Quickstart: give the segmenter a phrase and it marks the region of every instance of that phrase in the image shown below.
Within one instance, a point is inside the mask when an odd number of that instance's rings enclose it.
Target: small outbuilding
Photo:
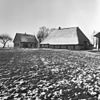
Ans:
[[[36,35],[32,35],[24,33],[25,34],[21,33],[16,33],[15,37],[13,41],[14,43],[14,47],[19,48],[37,48],[38,44],[38,42],[35,36]]]
[[[40,47],[43,48],[49,48],[64,49],[78,50],[85,49],[83,50],[89,49],[93,46],[92,45],[89,40],[85,35],[80,29],[79,27],[72,27],[68,28],[59,28],[51,32],[46,39],[45,39],[40,43]]]
[[[100,32],[99,32],[93,36],[96,37],[96,48],[99,49],[100,47]]]

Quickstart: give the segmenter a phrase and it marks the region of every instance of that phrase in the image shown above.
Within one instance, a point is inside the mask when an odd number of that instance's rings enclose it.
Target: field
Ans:
[[[99,100],[100,98],[100,54],[92,53],[90,53],[86,51],[78,51],[58,50],[39,50],[23,49],[17,50],[11,49],[13,50],[0,50],[0,100]]]

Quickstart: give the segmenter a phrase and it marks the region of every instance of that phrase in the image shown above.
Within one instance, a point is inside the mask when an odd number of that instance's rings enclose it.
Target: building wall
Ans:
[[[76,45],[52,45],[44,44],[40,44],[41,49],[42,48],[46,48],[59,49],[65,49],[74,50],[78,50],[82,49],[82,46]]]
[[[14,47],[16,48],[20,48],[21,45],[20,42],[14,42]]]
[[[50,48],[49,45],[50,44],[40,44],[40,48]]]
[[[26,43],[22,42],[21,43],[19,42],[15,42],[14,45],[15,48],[37,48],[37,43],[28,43],[30,42]]]
[[[90,49],[91,44],[89,40],[82,31],[78,28],[77,29],[77,34],[79,38],[78,39],[80,47],[81,45],[81,49],[87,50],[85,49]]]

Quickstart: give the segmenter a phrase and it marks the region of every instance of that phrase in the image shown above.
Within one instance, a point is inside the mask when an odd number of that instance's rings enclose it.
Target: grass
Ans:
[[[100,56],[99,54],[89,53],[86,51],[79,51],[59,50],[42,50],[22,49],[12,49],[6,50],[0,50],[0,94],[1,100],[83,100],[81,99],[90,100],[98,100],[98,99],[100,95]]]

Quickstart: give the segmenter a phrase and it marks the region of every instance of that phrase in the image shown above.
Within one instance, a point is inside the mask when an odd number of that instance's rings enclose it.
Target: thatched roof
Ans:
[[[24,33],[25,34],[20,33],[16,33],[15,37],[13,42],[17,41],[22,42],[36,42],[37,41],[35,36],[33,35],[28,34]]]
[[[49,36],[40,43],[43,44],[56,44],[54,45],[58,44],[63,45],[63,44],[67,45],[71,45],[74,44],[74,45],[78,44],[82,44],[84,40],[85,41],[89,41],[82,31],[77,27],[72,27],[70,28],[64,28],[55,30],[49,34]],[[79,29],[79,33],[78,31]]]

